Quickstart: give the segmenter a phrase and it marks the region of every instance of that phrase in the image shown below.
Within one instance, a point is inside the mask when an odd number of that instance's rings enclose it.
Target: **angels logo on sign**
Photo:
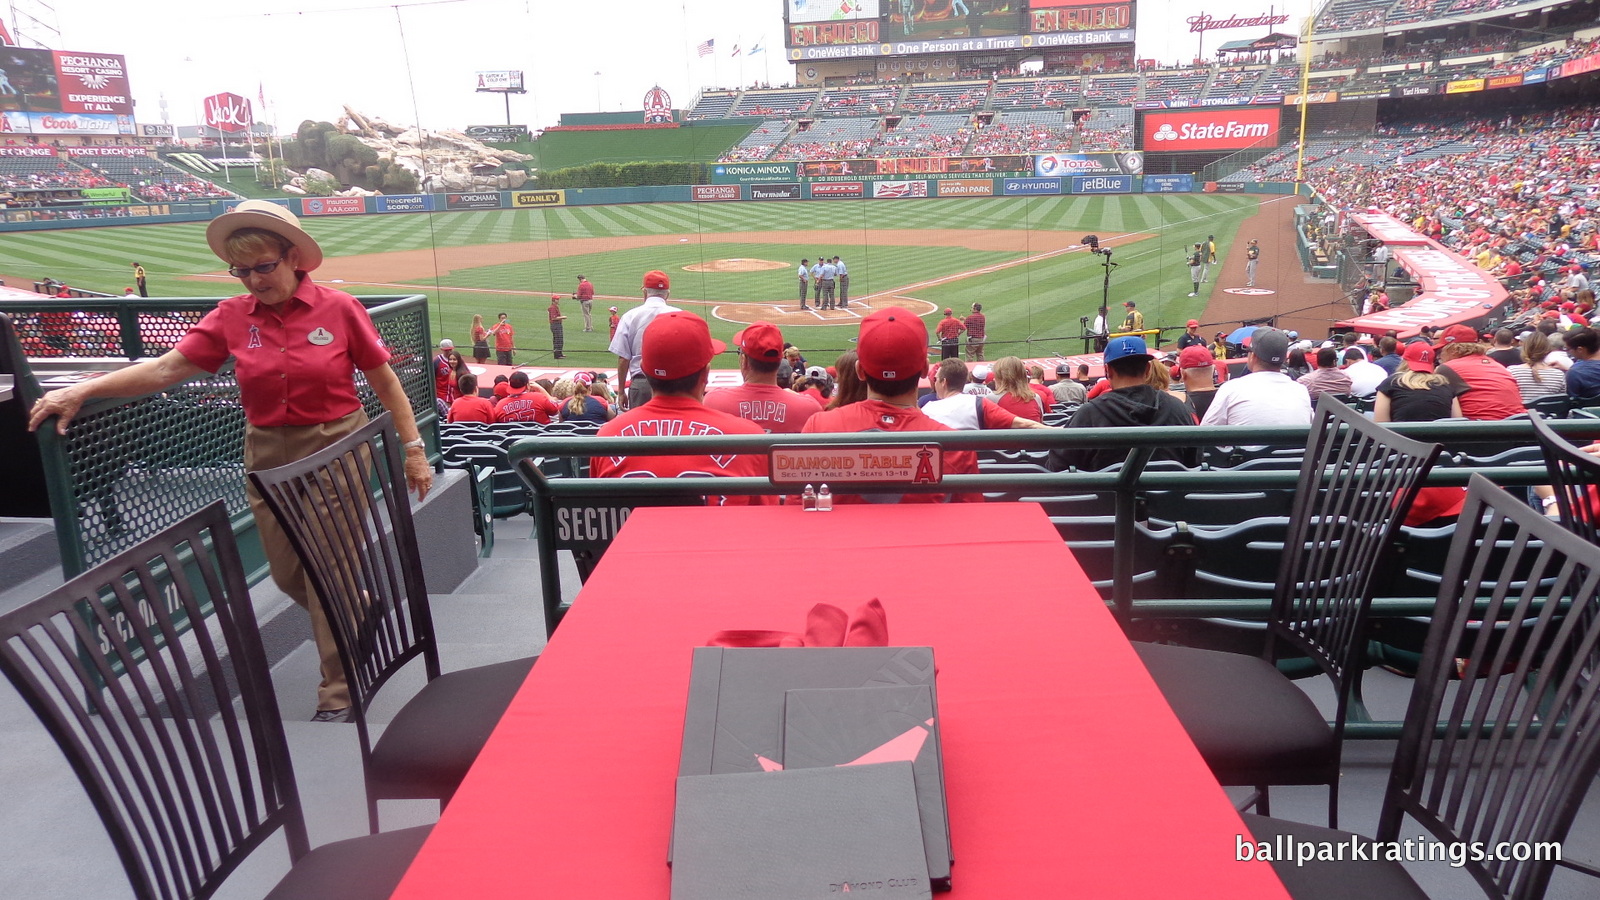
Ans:
[[[1158,142],[1179,140],[1179,136],[1170,124],[1163,124],[1153,136],[1153,140]]]

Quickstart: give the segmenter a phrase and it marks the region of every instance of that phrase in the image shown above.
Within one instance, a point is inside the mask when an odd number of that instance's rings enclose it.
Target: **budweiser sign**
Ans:
[[[1288,23],[1289,15],[1265,14],[1252,17],[1243,17],[1233,15],[1225,19],[1217,19],[1204,12],[1186,19],[1192,33],[1198,33],[1210,30],[1217,30],[1264,26],[1270,27]]]
[[[237,133],[247,131],[253,123],[250,103],[248,99],[234,93],[220,93],[204,98],[204,125],[225,133]]]

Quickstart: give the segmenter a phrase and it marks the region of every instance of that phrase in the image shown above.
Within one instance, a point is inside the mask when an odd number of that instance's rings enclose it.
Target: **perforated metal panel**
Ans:
[[[230,373],[186,383],[164,393],[76,418],[64,443],[78,538],[86,565],[97,562],[218,499],[225,500],[231,515],[246,512],[242,455],[244,420],[237,384]]]
[[[73,422],[64,440],[48,442],[44,461],[58,528],[72,533],[63,548],[63,563],[72,575],[220,498],[234,517],[247,515],[243,465],[244,416],[231,364],[218,374],[203,376],[153,396],[89,404]],[[138,324],[137,355],[156,356],[166,351],[218,301],[175,301],[182,309],[160,308],[166,301],[100,303],[94,312],[70,309],[71,304],[88,305],[88,301],[43,301],[37,315],[22,309],[19,337],[31,326],[33,338],[22,342],[31,357],[122,356],[116,348],[88,354],[89,341],[34,352],[45,340],[45,322],[93,322],[98,328],[123,322]],[[428,366],[429,339],[425,298],[364,297],[380,334],[392,351],[391,363],[400,379],[423,433],[436,448],[436,414]],[[377,416],[383,407],[358,372],[358,394],[369,415]]]

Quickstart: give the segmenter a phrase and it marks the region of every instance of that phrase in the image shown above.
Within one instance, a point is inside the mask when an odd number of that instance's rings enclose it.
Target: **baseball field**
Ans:
[[[868,308],[901,304],[936,322],[945,306],[963,314],[980,301],[989,321],[990,358],[1079,351],[1080,317],[1093,316],[1101,298],[1103,259],[1080,248],[1080,237],[1092,232],[1115,251],[1110,298],[1113,324],[1121,322],[1123,300],[1136,300],[1149,326],[1180,328],[1186,319],[1203,317],[1231,249],[1259,230],[1266,252],[1261,274],[1299,272],[1292,250],[1253,222],[1244,236],[1240,226],[1296,199],[1223,194],[664,204],[315,218],[302,222],[325,248],[327,259],[316,277],[357,294],[426,293],[432,304],[435,336],[466,341],[472,314],[508,313],[517,328],[518,363],[539,363],[552,358],[546,311],[552,293],[563,297],[567,353],[577,365],[608,366],[605,310],[639,302],[641,273],[660,268],[672,277],[672,301],[705,315],[724,340],[746,322],[764,318],[782,324],[790,341],[822,355],[847,348]],[[25,286],[49,276],[81,288],[121,294],[136,260],[146,266],[153,296],[227,296],[238,292],[204,244],[202,224],[91,228],[6,235],[0,267],[8,283]],[[850,274],[851,310],[799,312],[796,266],[824,254],[844,258]],[[1189,297],[1188,248],[1210,235],[1217,239],[1219,263],[1198,297]],[[580,273],[596,285],[595,332],[584,333],[577,303],[569,299]]]

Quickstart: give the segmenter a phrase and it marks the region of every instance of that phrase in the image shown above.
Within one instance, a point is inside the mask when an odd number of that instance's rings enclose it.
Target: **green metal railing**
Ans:
[[[69,578],[218,498],[226,502],[253,583],[265,576],[265,567],[245,497],[243,463],[244,420],[231,363],[214,375],[204,375],[144,397],[97,400],[86,404],[62,437],[47,425],[37,432],[43,471],[64,572]],[[43,299],[5,303],[15,327],[11,357],[27,361],[15,374],[20,405],[25,410],[53,383],[47,378],[42,386],[38,367],[71,365],[44,362],[52,357],[135,360],[157,356],[174,346],[184,331],[220,299],[101,301]],[[424,295],[361,297],[392,354],[390,361],[409,399],[432,458],[438,460],[437,419],[429,357],[432,343]],[[358,393],[369,416],[381,412],[382,405],[358,373]],[[61,350],[60,320],[48,316],[65,312],[75,314],[70,346]],[[85,333],[105,336],[98,345]]]
[[[1224,426],[939,432],[936,440],[947,450],[1047,450],[1061,448],[1132,447],[1127,462],[1117,471],[947,475],[939,485],[849,485],[850,493],[1001,493],[1020,498],[1109,491],[1115,498],[1111,606],[1122,620],[1219,617],[1264,620],[1270,611],[1270,598],[1202,599],[1170,598],[1134,599],[1136,521],[1139,495],[1149,491],[1225,492],[1252,489],[1294,490],[1299,480],[1298,470],[1242,470],[1219,468],[1182,471],[1145,470],[1150,455],[1159,448],[1259,445],[1304,448],[1308,428]],[[704,479],[644,479],[546,478],[528,460],[585,456],[761,453],[782,445],[922,444],[930,433],[874,433],[645,438],[633,437],[529,437],[512,445],[508,454],[531,485],[546,627],[552,631],[563,614],[555,532],[557,503],[585,501],[601,506],[623,500],[692,502],[709,492]],[[1533,444],[1533,428],[1528,422],[1458,422],[1396,424],[1395,432],[1445,445],[1447,452],[1463,453]],[[1488,465],[1454,462],[1434,468],[1426,484],[1464,486],[1475,471],[1502,485],[1536,485],[1549,480],[1542,465]],[[1431,615],[1433,597],[1375,599],[1371,612],[1375,618]],[[761,478],[716,478],[714,493],[720,495],[793,494]],[[1600,420],[1577,419],[1553,422],[1555,429],[1571,440],[1600,438]],[[1400,723],[1366,722],[1346,731],[1351,737],[1394,738]]]

